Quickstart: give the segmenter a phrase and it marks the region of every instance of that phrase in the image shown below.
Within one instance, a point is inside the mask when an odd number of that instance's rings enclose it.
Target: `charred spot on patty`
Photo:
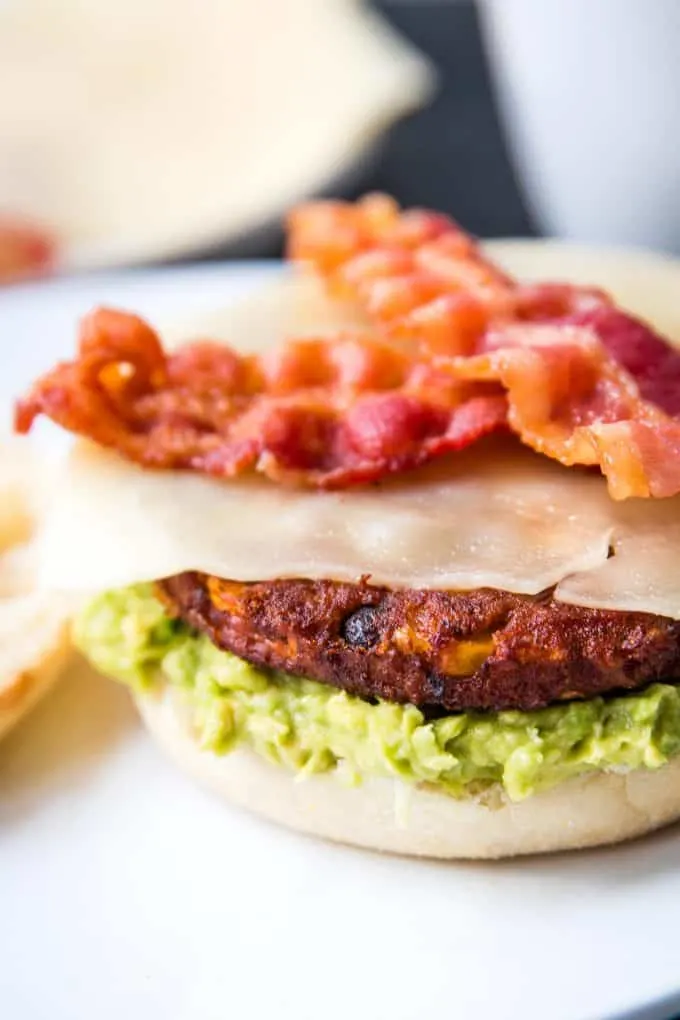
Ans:
[[[380,637],[380,630],[377,606],[364,606],[353,612],[342,621],[341,632],[343,638],[350,647],[368,649],[377,644]]]
[[[427,700],[435,705],[439,703],[444,695],[445,689],[445,682],[444,678],[436,673],[432,673],[427,676],[427,682],[429,685],[431,697]]]
[[[588,609],[558,602],[546,591],[535,597],[488,589],[460,592],[388,589],[370,585],[296,579],[243,584],[197,573],[184,573],[159,583],[158,591],[169,610],[221,647],[260,667],[276,669],[334,686],[366,699],[376,698],[448,711],[517,709],[530,710],[571,699],[636,689],[657,680],[680,680],[680,621],[649,614]]]

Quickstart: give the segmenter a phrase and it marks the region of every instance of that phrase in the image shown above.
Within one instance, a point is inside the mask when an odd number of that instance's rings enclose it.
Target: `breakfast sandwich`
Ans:
[[[653,299],[634,316],[605,289],[579,282],[527,283],[500,267],[449,218],[423,210],[404,211],[383,195],[355,203],[313,203],[293,211],[289,225],[290,268],[272,289],[227,312],[196,340],[177,345],[131,313],[101,308],[83,320],[75,359],[52,368],[16,405],[16,428],[23,433],[42,415],[79,437],[55,492],[41,547],[43,581],[49,588],[90,594],[75,623],[76,641],[97,669],[130,685],[149,728],[186,769],[236,803],[301,831],[381,850],[441,857],[493,857],[614,842],[655,828],[680,816],[680,353],[651,323],[657,305],[670,307],[680,279],[677,267],[643,256],[630,291],[647,279]],[[595,284],[627,278],[614,254],[593,267]],[[556,250],[536,242],[528,275],[525,251],[520,276],[539,275]]]

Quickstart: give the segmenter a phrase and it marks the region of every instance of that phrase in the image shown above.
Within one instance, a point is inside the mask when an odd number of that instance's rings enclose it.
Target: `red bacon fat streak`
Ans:
[[[51,271],[56,258],[56,246],[52,237],[44,230],[21,220],[0,215],[0,284],[12,283],[22,280],[43,275]]]
[[[337,300],[352,301],[365,315],[365,332],[300,340],[291,339],[263,355],[242,355],[225,345],[203,342],[165,353],[155,332],[137,316],[102,308],[82,323],[78,357],[51,370],[16,407],[16,428],[26,433],[39,413],[149,468],[186,468],[228,478],[253,468],[280,482],[335,489],[381,478],[467,446],[491,432],[508,428],[533,449],[565,464],[599,465],[614,497],[675,495],[680,489],[680,353],[645,324],[622,312],[600,291],[557,284],[527,286],[516,283],[486,259],[471,238],[443,215],[418,210],[403,212],[385,196],[369,196],[358,203],[312,203],[296,210],[290,220],[289,251],[293,259],[311,264]]]

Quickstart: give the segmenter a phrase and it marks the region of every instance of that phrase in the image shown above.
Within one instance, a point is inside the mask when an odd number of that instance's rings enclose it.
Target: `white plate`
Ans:
[[[592,1020],[631,1015],[648,1020],[667,1017],[680,1002],[675,911],[680,909],[680,833],[677,828],[617,849],[498,864],[441,865],[388,858],[310,841],[230,810],[195,787],[162,758],[141,729],[124,689],[81,671],[74,672],[0,748],[0,1012],[10,1020],[213,1020],[275,1017],[279,1020],[415,1020],[433,1016],[481,1020]],[[0,294],[1,398],[10,398],[41,368],[71,349],[75,317],[97,302],[118,303],[159,319],[206,309],[258,282],[267,267],[217,266],[102,276],[13,289]]]

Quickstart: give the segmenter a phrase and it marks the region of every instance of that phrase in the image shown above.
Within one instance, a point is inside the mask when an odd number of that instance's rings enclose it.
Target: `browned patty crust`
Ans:
[[[196,573],[183,573],[161,583],[158,588],[168,608],[221,647],[258,666],[271,667],[341,688],[356,695],[449,710],[476,709],[533,709],[563,700],[640,687],[658,679],[680,679],[680,622],[648,614],[587,609],[558,603],[548,593],[534,598],[485,588],[465,593],[412,590],[391,590],[364,583],[348,584],[325,581],[285,580],[257,583],[235,583]]]

